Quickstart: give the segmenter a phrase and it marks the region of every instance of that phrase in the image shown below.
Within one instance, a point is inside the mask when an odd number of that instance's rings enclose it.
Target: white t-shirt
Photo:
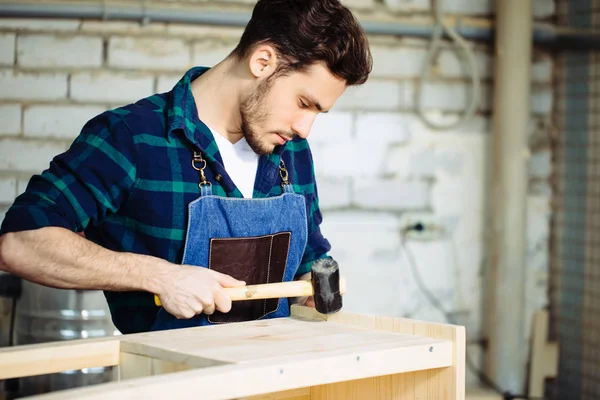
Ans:
[[[217,132],[211,129],[224,163],[224,167],[236,186],[241,192],[244,198],[252,198],[259,158],[258,154],[253,151],[248,144],[245,138],[243,138],[234,144]]]

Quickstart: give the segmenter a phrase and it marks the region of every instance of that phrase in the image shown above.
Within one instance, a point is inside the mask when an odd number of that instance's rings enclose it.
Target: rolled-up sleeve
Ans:
[[[82,232],[91,224],[99,224],[109,212],[116,212],[126,199],[135,182],[136,174],[133,139],[126,124],[119,114],[108,111],[89,121],[67,151],[54,157],[45,171],[31,178],[24,193],[17,197],[7,212],[0,229],[0,234],[37,229],[51,226],[64,228],[77,232]]]

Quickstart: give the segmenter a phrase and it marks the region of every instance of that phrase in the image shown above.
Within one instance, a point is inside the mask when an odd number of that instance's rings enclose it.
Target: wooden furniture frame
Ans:
[[[41,399],[171,398],[234,399],[345,399],[462,400],[465,396],[465,327],[395,318],[369,316],[342,312],[326,317],[309,308],[292,306],[292,317],[242,323],[109,337],[13,347],[0,350],[0,379],[37,375],[90,367],[117,366],[119,379],[114,382],[36,396]]]

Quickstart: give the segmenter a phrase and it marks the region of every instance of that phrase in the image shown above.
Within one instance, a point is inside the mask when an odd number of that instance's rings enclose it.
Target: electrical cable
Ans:
[[[406,243],[405,232],[412,230],[422,231],[425,227],[421,223],[407,228],[401,235],[400,242],[400,246],[406,259],[418,289],[422,292],[431,305],[440,312],[449,324],[458,325],[457,321],[449,312],[445,310],[440,301],[431,291],[425,283],[417,267],[416,261],[412,253]],[[498,393],[503,396],[504,400],[514,400],[518,399],[533,400],[548,400],[545,398],[535,398],[524,395],[514,395],[507,391],[502,390],[494,381],[481,370],[477,368],[470,358],[467,352],[465,356],[467,366],[476,377],[483,383]],[[455,254],[454,242],[452,239],[452,250]]]
[[[468,42],[451,27],[444,22],[444,13],[442,5],[442,0],[432,0],[432,11],[434,19],[434,24],[433,31],[428,51],[425,57],[422,70],[417,82],[414,94],[415,111],[425,125],[434,130],[448,130],[457,128],[472,119],[477,109],[480,93],[480,83],[478,70],[475,55]],[[471,89],[471,98],[465,112],[458,121],[448,124],[438,124],[433,122],[427,118],[422,109],[421,101],[423,89],[423,83],[429,79],[431,67],[438,57],[443,46],[443,34],[445,33],[465,55],[470,72]]]

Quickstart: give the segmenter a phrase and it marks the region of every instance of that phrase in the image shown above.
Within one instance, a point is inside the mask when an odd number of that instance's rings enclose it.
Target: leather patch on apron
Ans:
[[[287,262],[291,236],[291,232],[283,232],[275,234],[256,237],[211,239],[210,244],[209,263],[208,268],[231,276],[239,280],[245,281],[247,285],[282,282]],[[232,309],[228,314],[217,311],[213,314],[208,316],[208,320],[213,323],[222,323],[239,322],[255,320],[277,310],[280,299],[264,299],[260,300],[237,301],[232,303]]]

